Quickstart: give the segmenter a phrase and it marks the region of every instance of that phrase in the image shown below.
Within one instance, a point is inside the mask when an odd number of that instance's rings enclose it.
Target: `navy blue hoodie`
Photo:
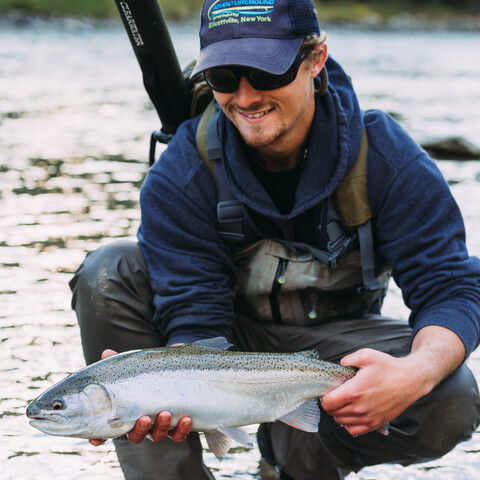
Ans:
[[[462,217],[445,181],[434,163],[391,117],[378,110],[368,110],[363,118],[369,140],[368,161],[368,191],[372,214],[375,247],[393,268],[393,276],[402,291],[405,303],[411,310],[412,338],[423,326],[440,325],[454,331],[464,342],[468,356],[478,346],[480,335],[480,260],[467,254]],[[214,181],[197,152],[195,137],[199,117],[182,124],[157,163],[151,169],[141,191],[140,201],[142,216],[137,238],[147,263],[154,293],[155,312],[154,325],[170,344],[222,335],[230,338],[234,318],[232,289],[236,278],[235,268],[230,258],[232,250],[219,238],[216,213],[218,199]],[[244,205],[248,220],[245,227],[246,244],[264,238],[280,238],[315,244],[317,211],[322,201],[333,193],[356,159],[361,138],[362,116],[351,82],[338,64],[331,58],[326,62],[330,81],[327,93],[316,100],[316,108],[308,148],[308,155],[297,186],[294,207],[288,215],[281,215],[249,166],[245,146],[232,123],[221,113],[219,121],[219,132],[226,177],[232,192]]]

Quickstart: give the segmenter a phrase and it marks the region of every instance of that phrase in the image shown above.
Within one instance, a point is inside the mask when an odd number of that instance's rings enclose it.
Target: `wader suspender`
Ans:
[[[370,219],[365,223],[358,226],[358,232],[360,247],[362,270],[363,286],[357,288],[358,293],[371,292],[380,290],[383,288],[376,280],[374,268],[373,237],[372,234],[371,221]]]
[[[213,163],[215,178],[219,201],[217,205],[217,216],[219,227],[219,234],[221,238],[231,245],[244,241],[243,228],[244,215],[242,203],[234,197],[227,183],[221,157],[217,127],[219,111],[217,106],[213,115],[209,122],[207,132],[207,149],[208,161]]]
[[[362,140],[357,159],[352,169],[347,176],[343,179],[336,192],[338,206],[343,219],[349,228],[356,227],[359,240],[362,268],[363,286],[358,288],[358,293],[370,292],[382,289],[381,285],[375,279],[373,241],[371,223],[371,212],[368,200],[366,177],[367,165],[368,139],[364,128],[362,128]],[[244,239],[243,229],[244,215],[242,203],[234,197],[227,183],[221,156],[217,126],[219,110],[216,105],[213,115],[208,123],[206,139],[207,166],[215,178],[219,201],[217,205],[217,215],[220,237],[231,245],[241,243]],[[328,253],[312,247],[308,248],[314,256],[327,264],[332,268],[336,267],[338,256],[345,251],[348,242],[340,241],[346,234],[339,228],[330,228],[327,221],[328,233],[335,231],[339,232],[337,238],[329,238],[329,244],[339,246]],[[200,155],[204,161],[204,156],[200,150]],[[213,110],[211,104],[207,110]],[[347,206],[345,199],[350,199]],[[213,163],[213,172],[211,167]]]

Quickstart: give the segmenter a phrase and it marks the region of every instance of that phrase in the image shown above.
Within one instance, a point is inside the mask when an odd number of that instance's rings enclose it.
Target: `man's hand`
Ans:
[[[134,427],[127,435],[130,442],[136,444],[141,442],[149,433],[153,441],[163,441],[167,436],[176,442],[180,442],[184,440],[191,430],[192,421],[190,417],[182,417],[175,428],[171,430],[171,414],[167,411],[162,411],[157,416],[152,427],[152,421],[150,417],[145,415],[138,419]]]
[[[341,364],[345,366],[350,365],[360,369],[352,379],[322,397],[322,406],[326,412],[333,416],[338,424],[344,426],[351,435],[356,436],[375,430],[381,431],[382,427],[402,413],[406,408],[428,393],[442,380],[456,369],[463,362],[465,355],[464,345],[456,334],[442,327],[436,326],[423,327],[414,339],[411,352],[407,357],[397,358],[381,352],[369,349],[363,349],[343,358]]]
[[[192,424],[191,418],[187,416],[180,419],[177,425],[173,430],[171,427],[171,413],[167,411],[161,411],[152,422],[150,416],[144,415],[137,420],[132,430],[127,433],[127,437],[131,443],[137,444],[144,440],[148,433],[153,441],[163,441],[167,436],[176,442],[180,442],[184,440],[190,432]],[[107,358],[118,353],[110,348],[102,352],[102,359]],[[106,441],[102,439],[90,439],[89,442],[96,447],[102,444]]]
[[[345,366],[350,365],[360,369],[353,378],[324,396],[321,402],[326,412],[334,417],[336,422],[345,427],[352,436],[357,436],[375,430],[380,430],[386,424],[403,412],[409,405],[425,394],[420,381],[412,381],[412,371],[408,365],[407,358],[396,358],[381,352],[369,349],[363,349],[343,358],[341,363]]]

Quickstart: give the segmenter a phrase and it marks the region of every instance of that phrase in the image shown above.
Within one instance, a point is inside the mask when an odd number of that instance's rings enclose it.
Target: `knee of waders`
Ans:
[[[466,365],[462,365],[458,370],[448,377],[428,395],[413,405],[411,415],[408,409],[406,425],[410,424],[412,430],[418,430],[409,440],[415,442],[415,452],[421,457],[420,461],[438,458],[449,452],[459,443],[470,439],[480,424],[480,400],[478,388],[475,378]]]
[[[98,299],[108,296],[109,291],[117,289],[119,284],[125,281],[129,282],[132,276],[140,271],[142,275],[146,275],[146,267],[142,252],[136,242],[126,241],[117,241],[99,248],[91,252],[89,252],[84,260],[69,283],[72,293],[72,308],[76,311],[79,304],[85,299],[89,302],[93,302]]]

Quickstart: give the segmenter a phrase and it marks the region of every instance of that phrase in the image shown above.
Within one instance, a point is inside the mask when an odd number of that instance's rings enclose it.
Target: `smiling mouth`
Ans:
[[[273,109],[272,107],[271,109],[265,110],[264,111],[255,113],[241,112],[240,113],[250,119],[255,119],[260,118],[271,112]]]

